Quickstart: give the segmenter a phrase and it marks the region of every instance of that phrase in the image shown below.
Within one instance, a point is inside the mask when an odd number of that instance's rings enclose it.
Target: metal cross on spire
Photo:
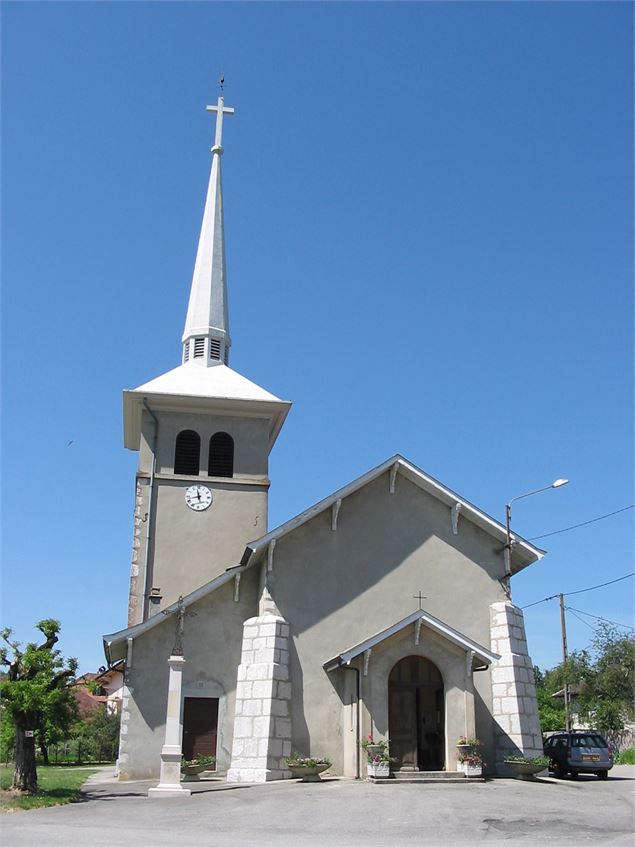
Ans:
[[[175,609],[162,610],[162,614],[167,616],[172,615],[176,615],[176,624],[175,639],[171,654],[174,656],[183,656],[183,646],[184,624],[185,616],[196,616],[196,612],[191,611],[185,612],[183,596],[179,596]]]
[[[223,116],[226,114],[234,114],[235,110],[233,107],[224,107],[224,97],[220,94],[216,105],[206,105],[206,111],[211,112],[216,112],[217,114],[215,137],[214,146],[212,152],[222,153],[222,136]]]

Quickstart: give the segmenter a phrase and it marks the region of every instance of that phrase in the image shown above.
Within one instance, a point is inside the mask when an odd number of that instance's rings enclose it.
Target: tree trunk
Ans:
[[[20,726],[16,726],[16,742],[15,769],[13,777],[12,788],[18,790],[34,794],[37,792],[37,775],[35,755],[35,739],[33,736],[27,738],[25,734],[26,730]]]
[[[38,744],[44,765],[49,765],[49,759],[47,746],[44,742],[40,740]]]

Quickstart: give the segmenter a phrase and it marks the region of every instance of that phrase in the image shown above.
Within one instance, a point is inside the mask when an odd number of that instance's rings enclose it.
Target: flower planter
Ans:
[[[288,767],[292,774],[293,778],[299,778],[301,782],[305,783],[310,782],[320,782],[321,779],[319,774],[327,770],[331,766],[327,764],[318,765],[313,767],[305,766],[299,766],[288,764]]]
[[[459,753],[460,754],[467,755],[470,751],[472,748],[472,746],[468,744],[457,744],[456,746]]]
[[[367,768],[368,776],[372,778],[388,778],[390,775],[390,767],[389,762],[368,762]]]
[[[374,757],[381,756],[382,752],[384,751],[385,745],[379,744],[365,744],[365,750],[370,760],[374,758]]]
[[[543,765],[526,762],[520,762],[504,760],[504,764],[514,772],[516,779],[533,780],[536,774],[547,769],[547,765]]]
[[[482,777],[482,765],[470,765],[465,763],[461,763],[460,766],[467,777]]]
[[[207,765],[190,765],[182,766],[181,770],[183,781],[187,782],[192,781],[199,781],[199,774],[206,770],[210,769],[214,765]]]

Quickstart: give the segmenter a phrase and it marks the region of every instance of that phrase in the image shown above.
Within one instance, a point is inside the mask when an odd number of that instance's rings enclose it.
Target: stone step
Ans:
[[[371,783],[396,785],[399,784],[415,784],[419,785],[436,784],[461,784],[465,785],[472,784],[485,783],[484,777],[473,777],[467,778],[463,775],[457,774],[446,778],[431,777],[419,778],[403,778],[399,779],[387,778],[370,778]]]
[[[403,770],[399,771],[395,771],[391,774],[395,779],[402,780],[434,779],[443,780],[460,778],[465,779],[465,775],[462,770],[457,772],[445,771],[410,771]]]

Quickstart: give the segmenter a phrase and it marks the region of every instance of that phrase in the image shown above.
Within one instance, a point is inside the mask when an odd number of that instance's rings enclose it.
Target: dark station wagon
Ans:
[[[579,773],[590,773],[595,774],[601,779],[606,779],[609,771],[613,766],[613,760],[611,751],[607,742],[600,732],[592,730],[572,730],[555,732],[544,742],[544,755],[549,758],[549,770],[554,772],[556,776],[562,777],[569,773],[573,779],[577,778]]]

